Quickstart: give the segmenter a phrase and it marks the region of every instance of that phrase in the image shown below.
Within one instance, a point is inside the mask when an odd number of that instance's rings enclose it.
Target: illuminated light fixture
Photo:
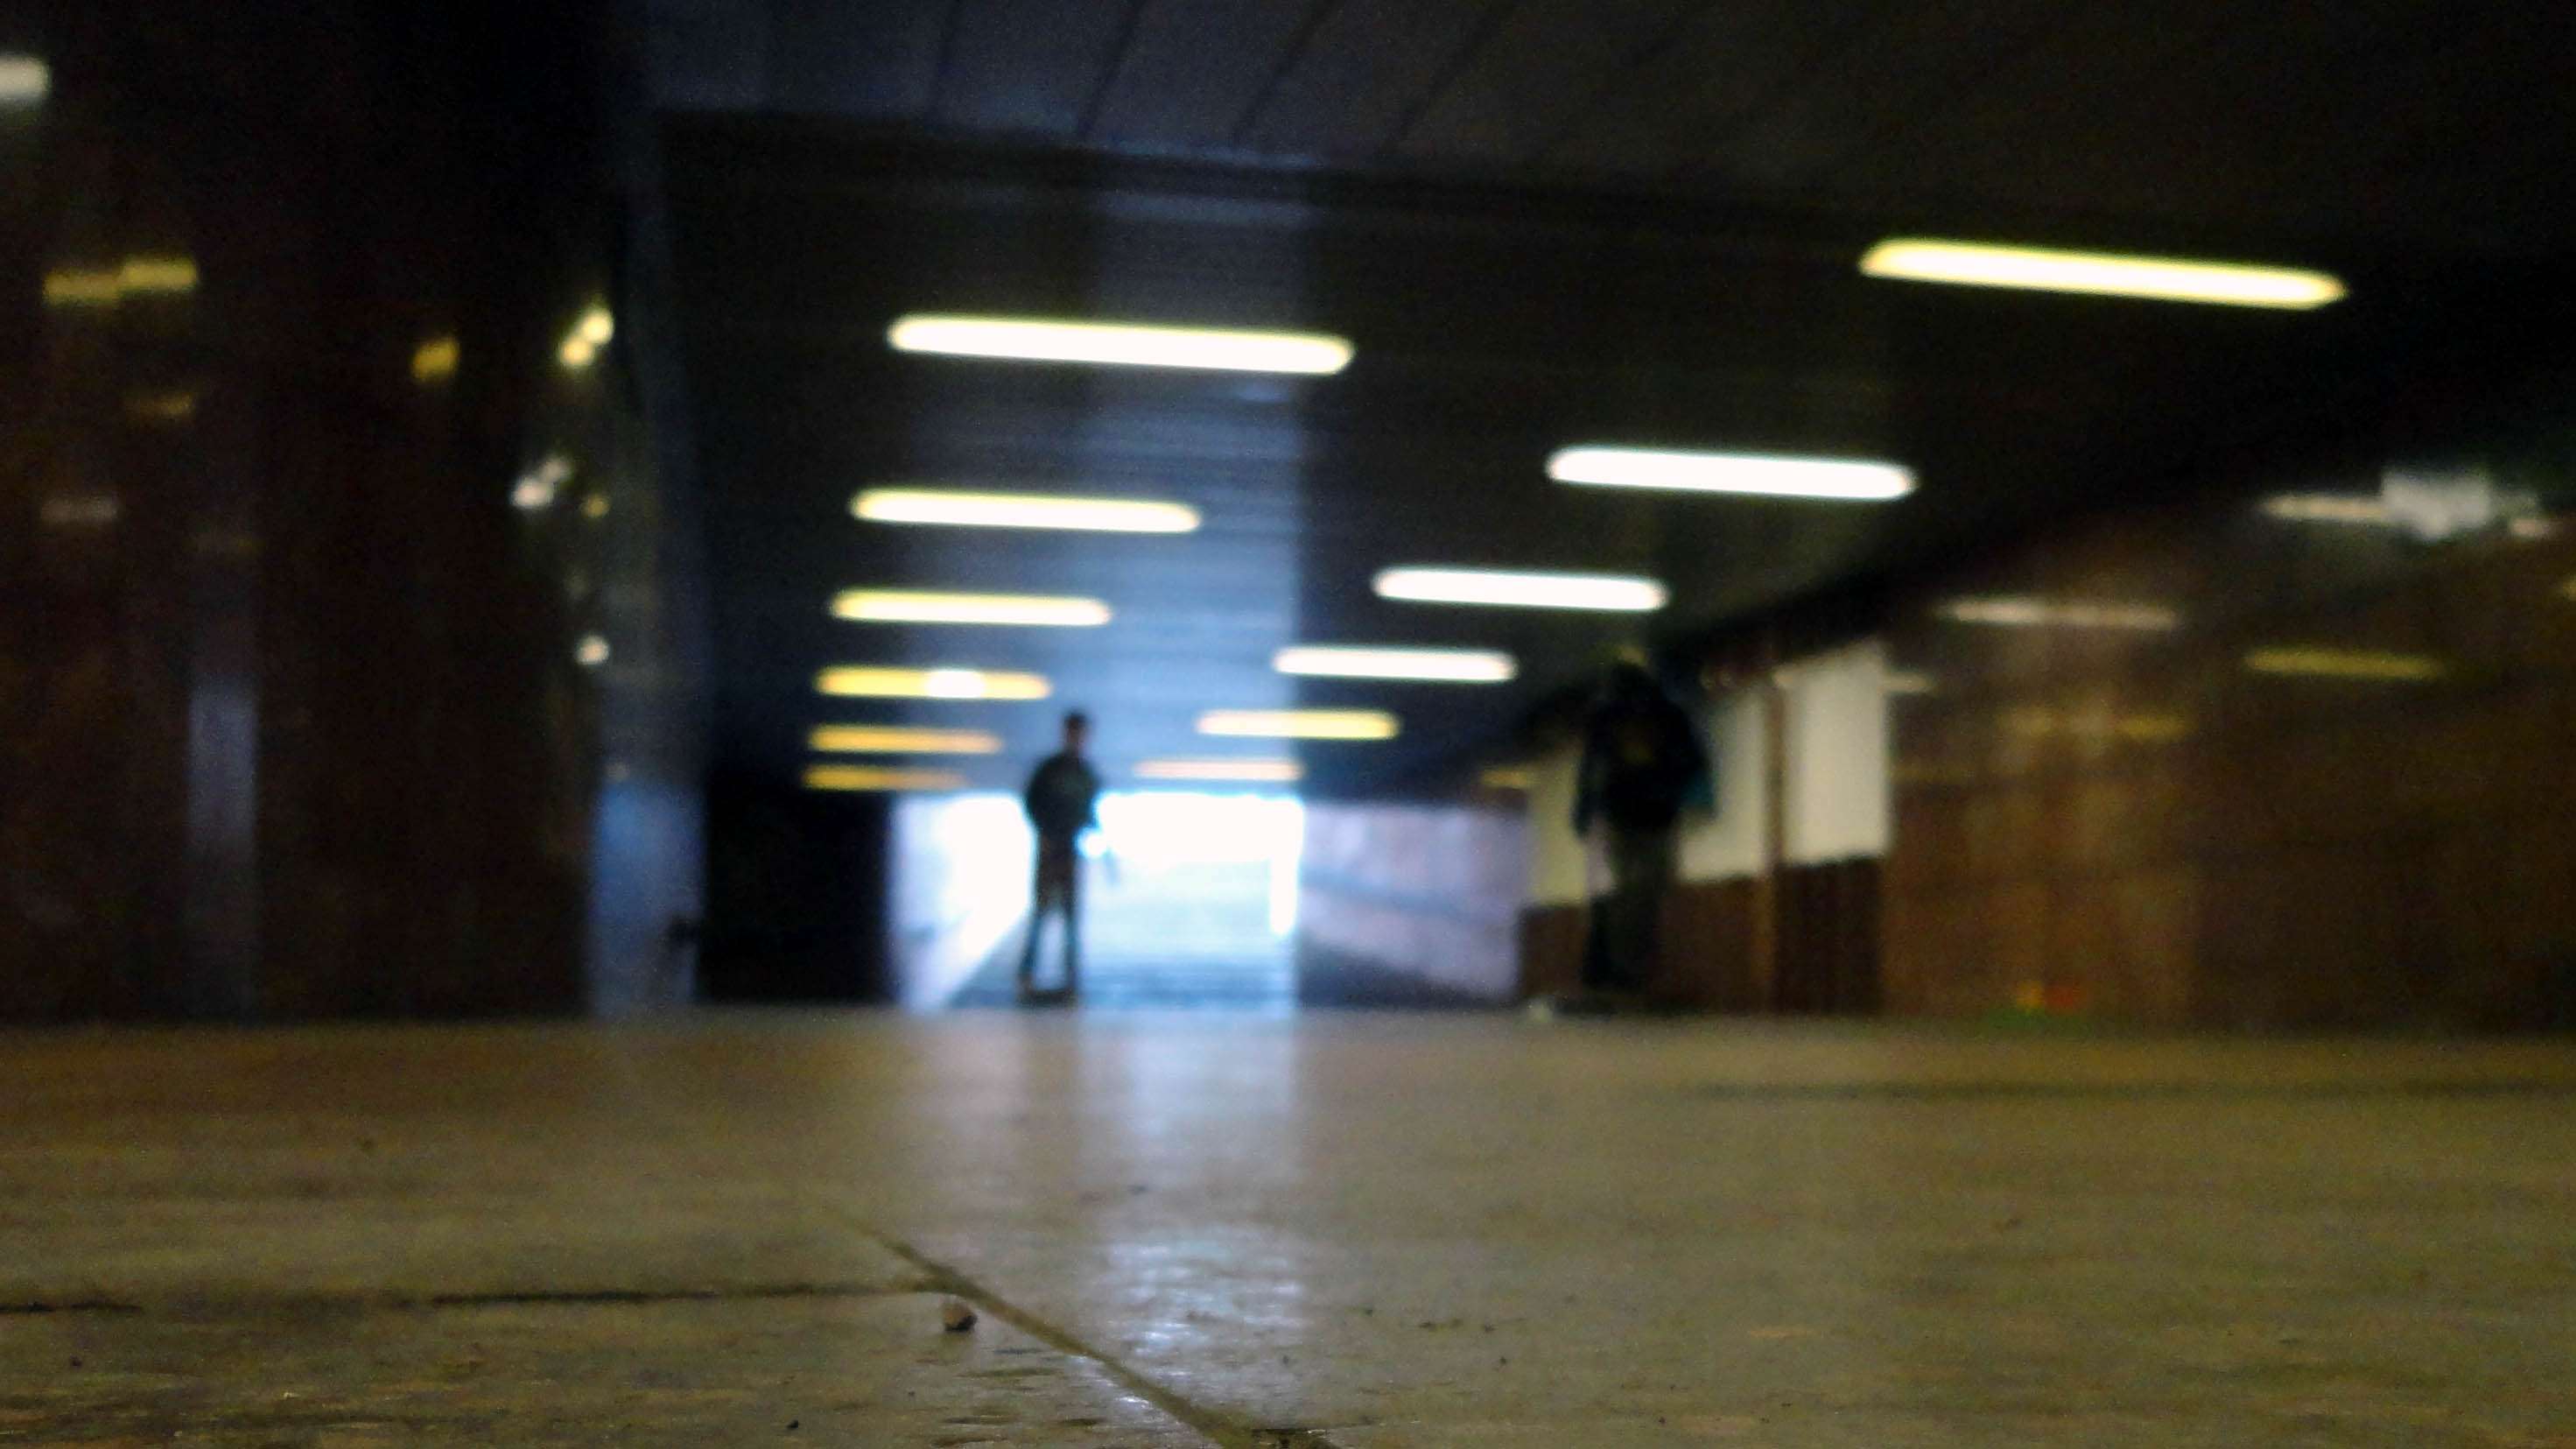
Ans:
[[[2562,529],[2558,520],[2549,517],[2528,514],[2512,518],[2507,525],[2508,534],[2515,539],[2528,542],[2545,541],[2557,537]]]
[[[73,269],[56,270],[47,274],[43,280],[42,295],[46,305],[60,308],[115,306],[122,296],[121,274],[115,269]]]
[[[605,493],[593,493],[584,498],[580,509],[584,518],[594,522],[605,519],[612,510],[612,502]]]
[[[118,272],[118,285],[122,294],[175,296],[193,293],[199,285],[199,271],[194,259],[183,256],[136,256],[125,259]]]
[[[569,462],[559,455],[550,455],[535,468],[520,477],[514,485],[511,495],[512,505],[522,511],[535,512],[551,507],[557,498],[560,485],[571,477],[573,471]]]
[[[818,726],[809,737],[810,748],[821,753],[992,755],[1001,752],[1002,740],[987,731],[846,725]]]
[[[2284,521],[2385,527],[2395,523],[2394,514],[2381,498],[2344,494],[2284,494],[2266,498],[2261,505],[2263,514]]]
[[[22,54],[0,54],[0,108],[24,108],[42,105],[49,98],[51,83],[50,67],[42,59]]]
[[[1282,738],[1349,741],[1382,741],[1397,737],[1401,726],[1395,716],[1377,710],[1223,710],[1204,713],[1197,722],[1198,733],[1217,737]]]
[[[1522,793],[1527,793],[1535,789],[1537,782],[1537,771],[1528,767],[1497,767],[1483,771],[1479,778],[1482,785],[1490,789]]]
[[[411,362],[412,376],[416,382],[426,385],[449,380],[457,373],[461,355],[460,343],[454,336],[440,336],[425,341],[416,349]]]
[[[594,633],[583,636],[576,648],[576,660],[585,667],[596,668],[607,663],[611,657],[611,646],[603,636]]]
[[[1107,624],[1113,616],[1109,606],[1095,598],[867,590],[850,590],[837,595],[830,606],[834,617],[857,622],[888,622],[1055,627],[1095,627]]]
[[[615,324],[613,314],[603,307],[593,307],[585,313],[577,324],[574,334],[597,348],[607,346],[615,336]]]
[[[1098,323],[946,314],[914,314],[899,318],[888,330],[889,345],[902,352],[1026,361],[1327,376],[1342,371],[1353,358],[1352,345],[1343,338],[1319,334]]]
[[[187,391],[135,393],[127,397],[124,406],[128,416],[140,422],[173,425],[191,420],[197,411],[198,400],[195,393]]]
[[[1616,612],[1651,612],[1663,607],[1670,597],[1664,585],[1651,579],[1617,575],[1423,567],[1406,567],[1382,571],[1374,581],[1375,592],[1382,598],[1404,601]]]
[[[2159,744],[2176,742],[2189,737],[2194,731],[2193,721],[2183,716],[2122,716],[2113,722],[2112,731],[2123,738],[2136,743]]]
[[[823,670],[817,677],[817,691],[829,696],[879,698],[1028,700],[1045,699],[1051,694],[1051,684],[1045,677],[1033,674],[958,668],[925,669],[840,666]]]
[[[1173,782],[1295,783],[1303,778],[1303,767],[1299,762],[1288,759],[1176,759],[1143,760],[1134,768],[1134,775],[1140,779]]]
[[[1937,692],[1937,680],[1931,675],[1920,671],[1888,670],[1883,675],[1882,686],[1885,694],[1897,696],[1922,696]]]
[[[1915,489],[1910,469],[1883,461],[1746,453],[1677,451],[1588,444],[1559,450],[1548,460],[1548,476],[1560,482],[1593,486],[1848,501],[1886,501],[1905,497]]]
[[[2422,682],[2438,679],[2448,672],[2442,661],[2427,656],[2378,651],[2302,646],[2259,648],[2246,654],[2244,666],[2252,672],[2269,675],[2325,678],[2372,682]]]
[[[58,495],[45,498],[39,506],[39,521],[44,527],[71,530],[88,530],[112,527],[120,520],[122,513],[121,501],[115,495],[102,493],[85,495]]]
[[[1992,596],[1957,599],[1939,606],[1938,614],[1951,622],[2002,627],[2058,627],[2157,632],[2168,632],[2181,627],[2180,613],[2163,605],[2116,602],[2059,602],[2018,596]]]
[[[851,506],[854,514],[864,520],[882,523],[1077,531],[1178,534],[1196,531],[1202,522],[1198,511],[1185,505],[1153,500],[998,493],[928,489],[873,489],[860,493]]]
[[[582,371],[593,365],[598,355],[598,345],[576,332],[566,338],[559,349],[558,360],[567,371]]]
[[[806,788],[821,791],[863,792],[937,792],[963,789],[967,783],[963,775],[947,771],[894,769],[849,765],[824,764],[808,767],[803,776]]]
[[[1860,271],[1871,277],[1972,286],[2290,310],[2310,310],[2340,300],[2347,290],[2336,277],[2317,271],[2234,263],[1984,244],[1952,240],[1890,238],[1873,247],[1861,260]]]
[[[1470,683],[1508,682],[1517,676],[1517,662],[1508,654],[1496,651],[1350,646],[1309,646],[1282,648],[1273,659],[1276,671],[1286,675]]]

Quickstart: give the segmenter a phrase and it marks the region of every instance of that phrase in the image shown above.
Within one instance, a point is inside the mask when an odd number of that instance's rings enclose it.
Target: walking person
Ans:
[[[1024,952],[1016,975],[1022,1000],[1070,1000],[1079,989],[1080,841],[1084,833],[1097,827],[1096,807],[1101,782],[1083,754],[1089,731],[1089,718],[1077,710],[1063,717],[1062,748],[1035,768],[1024,793],[1024,806],[1037,840],[1033,907]],[[1034,982],[1042,932],[1049,914],[1062,916],[1062,982],[1056,990],[1041,994]]]
[[[1612,889],[1596,902],[1585,964],[1585,986],[1601,1006],[1638,1003],[1653,982],[1662,905],[1676,875],[1678,822],[1686,805],[1713,800],[1708,755],[1691,718],[1657,682],[1641,655],[1624,651],[1612,665],[1586,717],[1573,827],[1588,843],[1596,826],[1602,830]]]

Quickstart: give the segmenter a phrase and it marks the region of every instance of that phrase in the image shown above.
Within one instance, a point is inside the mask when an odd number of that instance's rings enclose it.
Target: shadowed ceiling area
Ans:
[[[1626,638],[1665,643],[1990,543],[2040,519],[2158,490],[2217,453],[2259,447],[2389,391],[2395,366],[2513,347],[2498,299],[2568,239],[2541,183],[2568,159],[2567,35],[2430,5],[2392,3],[2255,17],[2212,2],[2141,19],[2048,5],[1402,3],[665,3],[657,4],[654,54],[719,603],[719,745],[731,766],[793,772],[818,723],[959,724],[1002,734],[1006,753],[960,766],[975,784],[1008,785],[1051,735],[1058,704],[1093,708],[1112,783],[1142,758],[1282,753],[1194,734],[1202,709],[1365,705],[1401,716],[1398,740],[1297,750],[1324,794],[1436,786],[1494,755],[1531,703]],[[1899,231],[2277,261],[2332,269],[2352,296],[2319,312],[2283,313],[1931,287],[1861,277],[1859,255]],[[1357,348],[1347,372],[1309,380],[903,356],[886,344],[896,316],[941,311],[1330,331]],[[1918,473],[1912,498],[1873,506],[1600,491],[1549,482],[1548,454],[1587,441],[1894,458]],[[1202,511],[1199,533],[1164,537],[895,528],[850,516],[859,489],[905,483],[1175,499]],[[1378,570],[1409,563],[1619,571],[1667,582],[1673,604],[1650,619],[1392,603],[1369,591]],[[855,624],[828,617],[835,592],[862,587],[1081,595],[1113,607],[1108,628],[1049,630]],[[1487,647],[1515,654],[1521,677],[1498,687],[1281,679],[1271,654],[1294,643]],[[814,676],[835,663],[1027,669],[1052,678],[1049,704],[821,700]]]

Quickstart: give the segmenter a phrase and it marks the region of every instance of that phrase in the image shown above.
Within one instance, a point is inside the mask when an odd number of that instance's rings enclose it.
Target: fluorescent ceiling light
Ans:
[[[868,792],[909,791],[950,791],[964,788],[967,780],[961,775],[950,771],[894,769],[849,765],[813,765],[805,771],[804,782],[808,789],[823,791]]]
[[[117,275],[121,293],[132,295],[184,295],[195,292],[200,280],[197,264],[192,258],[184,256],[133,256],[123,262]]]
[[[1361,710],[1288,710],[1266,711],[1237,710],[1208,712],[1198,719],[1198,731],[1209,736],[1364,741],[1392,740],[1399,732],[1399,721],[1389,713]]]
[[[566,337],[561,345],[558,355],[561,364],[567,371],[581,371],[587,369],[596,361],[599,349],[597,344],[577,332]]]
[[[1376,594],[1390,600],[1620,612],[1651,612],[1665,606],[1669,593],[1662,584],[1651,579],[1616,575],[1425,567],[1389,568],[1376,577]]]
[[[989,755],[999,753],[1003,746],[999,737],[986,731],[850,725],[829,725],[816,728],[809,737],[810,748],[819,753],[877,753]]]
[[[1914,490],[1911,470],[1888,462],[1747,453],[1677,451],[1598,445],[1560,449],[1548,460],[1549,477],[1561,482],[1598,486],[1851,501],[1884,501],[1904,497]]]
[[[1336,374],[1349,364],[1354,350],[1346,339],[1319,334],[1114,324],[984,316],[915,314],[901,317],[889,328],[888,341],[897,351],[1012,360],[1311,375]]]
[[[1276,783],[1295,783],[1303,777],[1303,768],[1297,761],[1288,759],[1156,759],[1139,762],[1134,771],[1136,778],[1160,781]]]
[[[921,669],[853,666],[839,666],[823,670],[817,678],[818,692],[835,697],[1025,700],[1045,699],[1051,692],[1050,682],[1040,675],[959,668]]]
[[[1860,271],[1874,277],[1967,285],[2304,311],[2331,303],[2346,295],[2341,281],[2317,271],[2246,264],[1983,244],[1951,240],[1890,238],[1873,247],[1861,260]]]
[[[0,54],[0,107],[31,107],[43,104],[50,94],[51,79],[49,66],[41,59],[21,54]]]
[[[1957,599],[1941,605],[1937,612],[1944,618],[1957,623],[2005,627],[2059,627],[2164,632],[2180,628],[2180,613],[2163,605],[2125,602],[2065,602],[2018,596],[1989,596]]]
[[[1190,533],[1201,525],[1198,511],[1185,505],[1153,500],[998,493],[931,489],[872,489],[857,495],[851,510],[860,519],[882,523],[1056,530],[1149,533]]]
[[[594,307],[585,312],[576,325],[575,334],[596,347],[604,347],[613,340],[615,333],[614,315],[603,307]]]
[[[1507,653],[1478,650],[1309,645],[1284,648],[1273,658],[1276,671],[1289,675],[1473,683],[1507,682],[1517,675],[1516,661]]]
[[[2448,672],[2443,661],[2427,656],[2379,651],[2303,646],[2257,648],[2245,655],[2245,667],[2252,672],[2271,675],[2311,677],[2376,682],[2425,682],[2440,678]]]
[[[461,354],[458,339],[450,334],[426,340],[416,349],[412,361],[412,374],[416,382],[426,385],[451,378],[457,371]]]
[[[894,622],[1057,627],[1093,627],[1108,624],[1113,613],[1105,603],[1089,598],[910,591],[850,590],[835,597],[830,610],[838,618],[858,622]]]
[[[1491,767],[1480,774],[1480,783],[1486,788],[1498,790],[1525,793],[1533,791],[1537,783],[1537,771],[1529,767]]]
[[[1936,693],[1938,686],[1934,676],[1926,672],[1890,669],[1884,673],[1882,681],[1884,692],[1889,695],[1906,696],[1921,696]]]
[[[2382,498],[2348,494],[2315,493],[2275,495],[2264,500],[2260,508],[2267,516],[2285,521],[2339,524],[2362,526],[2388,526],[2395,521],[2392,511]]]
[[[49,273],[43,278],[42,295],[47,306],[61,307],[113,306],[121,299],[122,287],[119,271],[110,269],[61,269]]]

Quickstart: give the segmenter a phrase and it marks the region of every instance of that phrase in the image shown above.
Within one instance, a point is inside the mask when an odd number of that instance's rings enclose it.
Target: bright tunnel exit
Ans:
[[[1282,1014],[1298,1000],[1296,945],[1306,809],[1293,795],[1154,789],[1105,793],[1098,802],[1099,829],[1086,837],[1081,865],[1080,999],[1086,1008],[1212,1009]],[[913,1010],[1010,1005],[1030,928],[1034,840],[1016,795],[981,793],[905,799],[897,805],[894,823],[894,956],[903,1004]],[[1043,986],[1058,983],[1062,959],[1061,926],[1051,921],[1039,933],[1036,978]]]

